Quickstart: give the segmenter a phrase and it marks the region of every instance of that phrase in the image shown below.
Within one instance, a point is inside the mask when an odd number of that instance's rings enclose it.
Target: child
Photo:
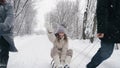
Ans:
[[[71,59],[73,54],[73,51],[70,49],[68,49],[68,40],[67,35],[66,35],[64,30],[63,27],[61,27],[58,29],[56,34],[54,34],[52,27],[47,27],[47,30],[49,39],[53,44],[54,45],[51,51],[51,56],[53,59],[55,63],[54,67],[57,68],[70,68],[70,65],[69,67]]]

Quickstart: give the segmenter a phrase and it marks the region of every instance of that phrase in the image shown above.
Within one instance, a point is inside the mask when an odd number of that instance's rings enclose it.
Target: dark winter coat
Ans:
[[[13,38],[12,35],[13,34],[12,30],[13,26],[13,22],[14,18],[13,9],[11,5],[11,4],[6,3],[4,4],[0,4],[0,38],[2,35],[4,39],[8,42],[10,46],[9,51],[16,52],[17,50],[14,44]]]
[[[98,1],[97,6],[97,19],[98,23],[96,24],[98,24],[97,28],[98,26],[97,30],[98,28],[98,33],[104,33],[105,34],[104,38],[100,39],[103,41],[116,43],[120,43],[120,0],[96,0]]]

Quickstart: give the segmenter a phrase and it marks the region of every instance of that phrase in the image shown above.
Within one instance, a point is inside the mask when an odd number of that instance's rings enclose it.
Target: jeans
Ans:
[[[100,48],[92,59],[91,61],[87,66],[87,68],[95,68],[100,65],[103,61],[107,59],[112,55],[114,48],[114,43],[110,43],[102,41],[101,42],[101,48]]]
[[[7,68],[7,65],[9,57],[9,45],[3,37],[1,37],[0,40],[0,68]]]

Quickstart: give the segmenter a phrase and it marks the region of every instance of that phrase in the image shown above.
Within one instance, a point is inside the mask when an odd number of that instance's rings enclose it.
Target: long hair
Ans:
[[[55,35],[57,39],[58,43],[59,42],[61,38],[60,39],[59,33],[56,33]],[[64,39],[67,43],[68,41],[68,39],[66,34],[64,34]]]
[[[5,0],[0,0],[0,3],[3,4],[7,1]]]

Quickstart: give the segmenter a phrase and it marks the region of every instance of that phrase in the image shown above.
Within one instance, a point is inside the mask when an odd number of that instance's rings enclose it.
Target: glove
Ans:
[[[45,23],[45,27],[46,27],[48,33],[50,33],[54,32],[54,31],[51,24],[49,23]]]

